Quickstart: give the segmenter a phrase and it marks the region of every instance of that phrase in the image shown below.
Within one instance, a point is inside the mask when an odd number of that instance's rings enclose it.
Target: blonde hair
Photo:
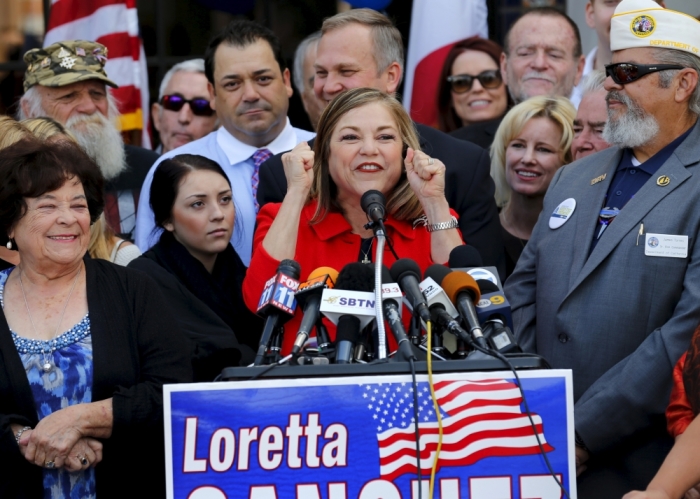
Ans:
[[[421,150],[414,124],[399,101],[388,94],[375,89],[360,87],[344,92],[329,103],[320,117],[317,133],[314,144],[315,159],[313,168],[314,178],[308,201],[315,199],[319,202],[311,223],[319,223],[329,211],[343,212],[337,202],[337,188],[329,173],[330,144],[332,135],[340,119],[349,111],[374,103],[380,103],[387,109],[395,121],[405,150],[410,147],[417,151]],[[423,210],[408,181],[402,163],[401,167],[402,173],[397,184],[387,198],[387,210],[396,220],[413,220],[422,215]]]
[[[90,228],[90,238],[88,248],[88,252],[92,258],[99,259],[110,260],[112,250],[115,244],[115,233],[109,226],[106,221],[104,213],[94,222]],[[43,141],[67,140],[77,144],[78,143],[73,134],[60,123],[48,117],[40,117],[26,119],[21,122],[34,136]]]
[[[558,152],[564,166],[572,161],[571,145],[574,135],[573,124],[576,114],[576,110],[570,101],[566,97],[538,96],[529,99],[513,107],[505,116],[499,126],[490,149],[491,161],[491,174],[496,186],[495,196],[497,207],[503,207],[508,203],[512,191],[506,180],[505,170],[506,166],[506,150],[510,142],[521,134],[528,122],[533,118],[546,117],[556,124],[563,133],[559,142]]]
[[[37,117],[22,120],[21,122],[33,135],[41,140],[56,140],[58,136],[69,140],[76,144],[79,144],[72,133],[61,124],[52,118],[46,117]]]
[[[88,252],[92,258],[99,259],[110,260],[111,252],[114,247],[115,243],[114,241],[115,235],[113,231],[109,226],[106,221],[104,213],[103,212],[96,222],[90,227],[90,239],[88,247]]]
[[[0,116],[0,150],[8,147],[23,139],[31,136],[31,132],[22,124],[9,116]]]

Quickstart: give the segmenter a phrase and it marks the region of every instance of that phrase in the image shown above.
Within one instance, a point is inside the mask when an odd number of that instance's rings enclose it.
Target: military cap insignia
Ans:
[[[70,56],[71,54],[65,47],[61,47],[60,51],[58,52],[57,56],[59,59],[63,59]]]

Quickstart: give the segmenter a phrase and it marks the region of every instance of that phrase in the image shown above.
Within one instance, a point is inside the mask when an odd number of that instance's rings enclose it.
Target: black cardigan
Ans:
[[[85,257],[88,308],[90,316],[93,351],[93,402],[113,397],[113,426],[111,438],[104,440],[103,461],[96,466],[96,497],[165,497],[165,488],[162,395],[162,384],[192,381],[189,344],[169,313],[163,296],[154,282],[142,274],[107,262]],[[21,456],[10,425],[15,423],[34,427],[38,423],[37,412],[24,368],[13,341],[3,312],[0,318],[0,470],[0,498],[43,498],[42,469],[28,462]]]

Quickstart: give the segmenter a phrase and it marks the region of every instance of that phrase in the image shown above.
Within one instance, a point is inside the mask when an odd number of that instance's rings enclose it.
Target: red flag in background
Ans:
[[[117,101],[121,117],[120,123],[122,131],[142,130],[142,147],[150,148],[151,144],[148,132],[148,115],[149,103],[148,78],[145,54],[139,34],[136,0],[52,0],[48,29],[44,42],[45,47],[53,43],[68,40],[82,40],[95,41],[106,46],[108,50],[108,58],[105,68],[108,77],[120,87],[110,90]]]
[[[487,16],[488,12],[485,0],[414,0],[408,50],[404,96],[404,105],[415,121],[431,126],[437,126],[437,99],[439,87],[439,76],[448,52],[457,41],[476,35],[487,38],[488,34]]]

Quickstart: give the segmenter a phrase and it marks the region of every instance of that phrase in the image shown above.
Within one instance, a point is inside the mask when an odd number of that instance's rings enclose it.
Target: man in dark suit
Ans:
[[[314,89],[317,96],[327,102],[343,91],[358,87],[371,87],[393,94],[400,83],[403,71],[403,46],[400,34],[388,18],[370,9],[355,9],[326,19],[322,28],[322,36],[317,49]],[[423,151],[446,164],[446,197],[450,205],[459,215],[460,228],[465,241],[480,251],[485,265],[493,265],[504,271],[503,251],[499,225],[494,198],[494,185],[489,173],[491,165],[487,151],[473,144],[454,139],[439,131],[416,123]],[[261,166],[259,176],[260,180],[257,196],[260,205],[270,202],[282,202],[287,187],[280,154],[276,155]]]
[[[549,95],[571,97],[574,88],[581,78],[585,61],[582,51],[580,33],[575,23],[565,14],[551,7],[543,7],[530,10],[513,24],[506,37],[501,62],[501,73],[513,101],[516,105],[534,96]],[[475,123],[453,131],[450,135],[457,138],[474,142],[485,148],[490,146],[502,118],[485,122]]]

